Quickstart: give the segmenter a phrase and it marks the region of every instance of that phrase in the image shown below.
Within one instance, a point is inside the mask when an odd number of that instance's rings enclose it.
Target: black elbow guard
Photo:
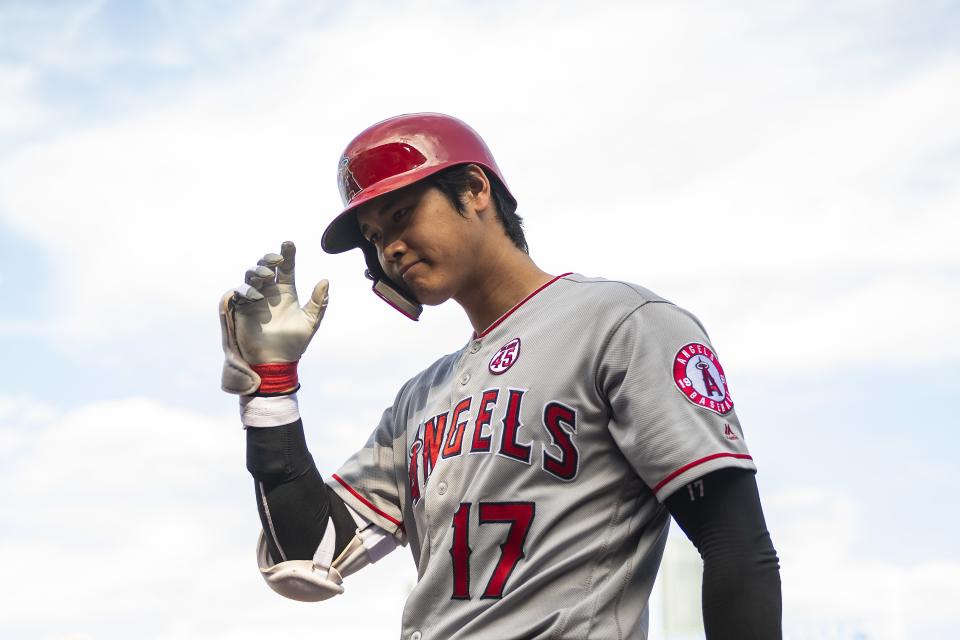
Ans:
[[[293,423],[278,427],[257,428],[251,427],[246,428],[247,447],[246,452],[246,467],[256,480],[272,485],[286,482],[300,476],[314,465],[306,445],[302,421],[298,420]]]
[[[336,534],[335,553],[339,554],[355,534],[356,524],[342,499],[324,483],[306,446],[302,422],[298,421],[279,427],[259,428],[247,427],[247,469],[253,475],[258,508],[270,555],[275,561],[312,558],[327,530],[328,522],[332,520]]]

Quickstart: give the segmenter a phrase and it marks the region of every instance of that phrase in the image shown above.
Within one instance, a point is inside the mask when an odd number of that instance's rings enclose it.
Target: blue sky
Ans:
[[[349,583],[347,596],[320,611],[271,597],[251,564],[257,522],[233,399],[218,391],[220,357],[215,302],[259,256],[288,238],[297,241],[300,288],[329,277],[332,305],[302,367],[302,410],[321,473],[329,474],[361,443],[404,379],[466,340],[470,327],[457,307],[431,308],[417,326],[390,312],[366,290],[357,256],[323,256],[318,235],[339,204],[333,171],[344,144],[365,125],[397,113],[424,110],[449,112],[472,123],[492,147],[526,218],[533,257],[543,268],[633,280],[693,311],[704,322],[721,357],[753,453],[773,539],[783,560],[786,637],[946,638],[959,622],[949,596],[959,578],[955,404],[960,395],[960,254],[957,250],[960,160],[960,12],[949,2],[672,3],[472,3],[158,2],[0,2],[0,344],[8,364],[0,397],[0,546],[23,581],[4,585],[0,634],[25,638],[251,638],[282,615],[290,632],[359,627],[372,637],[396,633],[404,591],[415,579],[405,549]],[[46,577],[66,562],[62,593],[51,593]],[[384,604],[374,621],[363,607],[371,599]],[[216,580],[191,578],[199,565]]]

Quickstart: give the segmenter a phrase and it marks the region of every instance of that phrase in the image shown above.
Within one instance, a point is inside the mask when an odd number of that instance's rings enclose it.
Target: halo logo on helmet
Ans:
[[[400,142],[392,142],[365,150],[352,157],[345,156],[341,159],[339,180],[340,192],[344,203],[352,202],[364,189],[395,176],[411,171],[424,164],[427,159],[415,148],[408,144]]]
[[[362,190],[357,181],[350,168],[350,162],[348,157],[344,155],[341,158],[338,173],[338,185],[341,196],[347,199],[351,199]]]
[[[475,163],[485,170],[490,178],[502,185],[507,197],[515,202],[491,153],[480,136],[464,122],[450,116],[436,113],[417,113],[397,116],[372,125],[350,142],[341,157],[338,167],[338,187],[345,207],[328,225],[322,237],[322,248],[329,254],[341,253],[354,248],[362,248],[367,266],[366,274],[373,282],[373,292],[412,319],[417,321],[423,307],[407,289],[388,278],[381,267],[376,250],[362,237],[355,215],[356,208],[379,197],[408,186],[452,166]]]

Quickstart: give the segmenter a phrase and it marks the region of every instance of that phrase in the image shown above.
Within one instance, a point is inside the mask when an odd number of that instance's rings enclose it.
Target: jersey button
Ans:
[[[442,481],[438,484],[437,490],[439,495],[444,495],[446,492],[448,487],[446,482]]]
[[[466,372],[464,372],[460,377],[459,381],[461,385],[465,385],[469,382],[470,378],[470,374]]]
[[[410,640],[421,640],[422,636],[421,632],[417,631],[414,631],[410,636]]]
[[[480,341],[476,340],[472,342],[471,349],[470,348],[471,353],[475,354],[480,351],[482,345]]]

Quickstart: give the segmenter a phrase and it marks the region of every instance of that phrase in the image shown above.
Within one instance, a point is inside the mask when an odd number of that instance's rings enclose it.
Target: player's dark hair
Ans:
[[[491,193],[497,212],[497,217],[504,229],[506,234],[516,246],[526,253],[530,253],[523,229],[523,220],[516,212],[515,204],[505,188],[499,180],[488,172],[484,172],[491,184]],[[463,199],[463,194],[469,190],[471,177],[466,165],[459,165],[443,170],[426,179],[441,191],[455,207],[459,213],[463,214],[465,210]]]

